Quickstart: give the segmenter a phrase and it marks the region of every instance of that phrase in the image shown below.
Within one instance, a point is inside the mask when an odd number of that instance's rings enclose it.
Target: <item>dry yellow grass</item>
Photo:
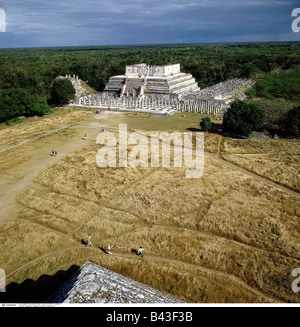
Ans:
[[[222,143],[221,148],[221,153],[223,158],[233,163],[268,179],[299,192],[300,190],[300,178],[298,176],[300,172],[300,143],[283,140],[260,141],[242,140],[236,140],[225,138]]]
[[[185,179],[185,169],[179,168],[99,168],[96,164],[97,145],[91,145],[88,150],[83,149],[68,155],[40,173],[35,179],[39,189],[33,185],[19,196],[19,201],[24,207],[18,218],[10,223],[0,225],[0,261],[7,271],[9,283],[21,283],[27,279],[37,280],[44,274],[52,275],[75,264],[79,266],[89,260],[189,302],[265,302],[270,301],[299,302],[299,296],[291,290],[292,270],[300,266],[300,225],[299,198],[258,181],[211,158],[205,158],[205,173],[201,179]],[[209,146],[215,154],[220,150],[223,155],[256,154],[260,144],[236,142],[214,136],[209,139]],[[131,249],[137,249],[141,244],[145,249],[144,261],[131,253]],[[98,247],[107,248],[107,243],[111,245],[113,256],[107,256]],[[87,248],[81,242],[92,236],[93,248]],[[271,143],[270,147],[275,151],[276,143]]]
[[[41,225],[28,223],[28,222],[21,219],[1,226],[0,238],[1,246],[1,252],[0,256],[1,266],[6,272],[8,275],[19,267],[28,262],[43,254],[60,241],[62,241],[63,236],[55,231],[45,228]]]
[[[82,120],[92,116],[92,112],[88,111],[76,111],[73,109],[57,109],[51,116],[40,117],[37,120],[33,118],[25,119],[23,122],[13,126],[0,129],[0,168],[2,172],[21,165],[28,161],[32,158],[32,153],[31,148],[34,147],[35,149],[42,148],[47,142],[50,145],[56,144],[61,139],[75,137],[75,132],[67,127],[68,126],[82,121]],[[52,151],[51,147],[48,151]]]
[[[23,141],[28,138],[43,136],[43,132],[44,133],[58,127],[80,121],[88,117],[92,116],[92,112],[87,110],[76,110],[71,108],[69,109],[58,109],[52,114],[48,116],[40,117],[36,120],[35,118],[26,119],[22,122],[16,125],[9,127],[4,128],[0,130],[0,146],[4,146],[7,147],[17,143]]]

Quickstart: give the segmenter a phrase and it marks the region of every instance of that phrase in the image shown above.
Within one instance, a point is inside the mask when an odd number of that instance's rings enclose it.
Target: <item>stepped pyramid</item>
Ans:
[[[75,90],[75,98],[79,98],[79,97],[91,94],[95,94],[100,93],[96,91],[85,82],[78,77],[77,75],[73,75],[73,76],[66,74],[68,75],[63,76],[59,76],[55,79],[66,79],[70,80]]]
[[[180,70],[180,64],[169,65],[165,66],[151,66],[144,63],[125,67],[126,71],[125,75],[114,76],[110,78],[108,83],[104,91],[104,94],[117,96],[120,97],[126,96],[137,97],[154,97],[158,95],[170,95],[179,98],[185,94],[199,92],[200,88],[191,74],[182,73]]]
[[[91,262],[86,262],[57,292],[47,299],[46,303],[183,303],[183,302],[169,295],[164,294],[152,288],[109,270],[102,267]]]

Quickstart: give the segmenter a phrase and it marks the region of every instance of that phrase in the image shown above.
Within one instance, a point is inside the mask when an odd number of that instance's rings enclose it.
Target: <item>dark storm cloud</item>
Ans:
[[[6,11],[7,21],[7,33],[0,33],[0,47],[48,46],[65,45],[137,44],[160,43],[173,43],[255,41],[267,41],[300,40],[299,33],[292,33],[291,26],[293,19],[291,15],[293,9],[300,6],[296,0],[285,1],[275,0],[252,1],[222,0],[211,1],[205,0],[149,0],[85,0],[57,0],[47,1],[28,0],[24,1],[16,0],[0,0],[0,7]]]

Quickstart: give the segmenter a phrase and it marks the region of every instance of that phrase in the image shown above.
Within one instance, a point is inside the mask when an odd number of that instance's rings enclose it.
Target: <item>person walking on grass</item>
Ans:
[[[143,258],[144,257],[142,252],[144,251],[143,247],[141,245],[138,250],[138,256],[141,256]]]
[[[111,248],[110,249],[110,244],[108,244],[108,249],[107,253],[110,255],[112,255]]]
[[[91,236],[89,236],[87,241],[86,246],[94,247],[93,246],[91,240]]]

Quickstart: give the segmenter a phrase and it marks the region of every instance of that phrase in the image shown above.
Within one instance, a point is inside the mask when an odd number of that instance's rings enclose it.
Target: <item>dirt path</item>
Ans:
[[[44,132],[40,132],[36,134],[37,136],[31,138],[25,139],[16,144],[8,146],[4,146],[0,147],[0,153],[5,151],[10,150],[23,145],[29,142],[39,139],[41,136],[42,135],[45,137],[53,135],[55,133],[57,133],[62,130],[67,128],[67,126],[60,126],[60,127],[56,129],[53,131]]]
[[[22,207],[17,201],[19,194],[29,187],[33,187],[41,188],[41,186],[34,183],[34,179],[39,173],[55,164],[59,160],[72,153],[86,147],[94,146],[98,133],[101,127],[100,123],[96,124],[94,118],[89,117],[80,122],[76,122],[66,125],[61,125],[48,131],[43,132],[9,146],[0,147],[0,154],[8,150],[18,149],[26,146],[25,156],[29,157],[29,160],[6,170],[0,173],[0,225],[13,220],[17,217],[18,213]],[[60,133],[67,129],[72,129],[74,136],[71,138]],[[54,157],[50,156],[52,150],[58,151],[58,156]],[[85,132],[89,135],[87,140],[81,140]],[[43,137],[42,141],[39,140],[42,135]]]

